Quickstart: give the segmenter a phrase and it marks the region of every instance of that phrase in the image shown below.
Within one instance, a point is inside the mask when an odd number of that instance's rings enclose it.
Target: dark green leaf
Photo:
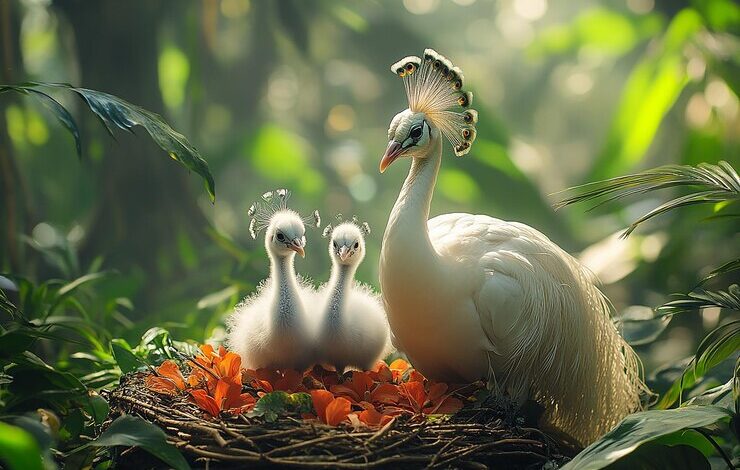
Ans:
[[[96,447],[112,447],[117,446],[138,447],[148,452],[174,468],[178,470],[186,470],[190,468],[187,462],[175,447],[167,443],[165,433],[157,426],[141,418],[129,415],[123,415],[115,420],[96,440],[89,444]]]
[[[40,101],[49,109],[51,110],[60,122],[72,135],[74,139],[78,158],[82,157],[81,137],[76,123],[74,119],[67,109],[49,95],[33,88],[26,88],[27,91],[42,98]]]
[[[628,416],[614,429],[599,440],[589,446],[576,456],[572,461],[565,465],[563,469],[593,470],[604,468],[609,465],[632,453],[642,445],[660,438],[683,430],[708,426],[720,421],[728,420],[732,416],[730,412],[723,408],[714,406],[691,406],[668,410],[653,410],[636,413]]]
[[[727,291],[709,291],[703,290],[687,294],[682,296],[683,298],[668,302],[657,309],[658,312],[663,315],[671,315],[698,310],[707,307],[718,307],[730,310],[740,311],[740,288],[736,283],[729,287]]]
[[[11,91],[23,93],[32,93],[36,96],[42,96],[45,103],[51,106],[56,115],[75,137],[78,153],[80,152],[79,134],[76,125],[69,114],[58,102],[35,88],[44,87],[60,88],[72,91],[79,95],[112,135],[112,126],[131,132],[134,126],[142,126],[162,150],[166,151],[169,156],[190,170],[195,172],[204,179],[206,188],[211,200],[215,201],[215,183],[207,163],[201,156],[198,151],[184,136],[173,129],[157,114],[130,103],[118,97],[102,92],[60,83],[45,83],[32,82],[12,86],[0,85],[0,93]]]
[[[131,348],[125,340],[121,339],[113,339],[111,342],[111,347],[113,355],[122,373],[128,373],[136,370],[141,364],[141,362],[137,356],[133,353]]]
[[[708,470],[711,468],[709,462],[703,454],[693,446],[684,444],[672,446],[656,443],[648,443],[639,447],[635,451],[623,458],[608,466],[609,470],[661,470],[665,469],[678,470]]]

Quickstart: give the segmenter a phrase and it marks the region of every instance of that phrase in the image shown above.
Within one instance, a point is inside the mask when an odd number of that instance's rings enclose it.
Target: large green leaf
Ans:
[[[60,103],[47,94],[38,90],[38,88],[60,88],[69,90],[79,95],[100,120],[111,135],[113,126],[131,132],[134,126],[142,126],[155,142],[175,160],[204,179],[206,188],[212,201],[215,200],[215,183],[207,163],[201,156],[197,149],[181,134],[173,129],[157,114],[108,93],[72,86],[68,84],[30,82],[16,85],[0,85],[0,94],[11,91],[39,97],[42,101],[74,136],[78,154],[81,154],[81,142],[78,127],[71,115]]]
[[[0,422],[0,461],[11,470],[44,470],[41,455],[39,447],[31,434],[18,427]]]
[[[141,418],[129,415],[123,415],[115,420],[96,440],[92,441],[89,445],[97,447],[109,447],[120,446],[141,448],[177,470],[188,470],[190,467],[185,459],[175,447],[167,443],[165,433],[157,426]]]
[[[653,410],[636,413],[627,417],[613,430],[578,454],[573,460],[564,466],[562,470],[594,470],[604,468],[627,456],[644,444],[686,429],[700,428],[728,419],[732,416],[730,412],[724,408],[713,406],[688,406],[682,408],[667,410]],[[680,434],[676,439],[680,442]]]

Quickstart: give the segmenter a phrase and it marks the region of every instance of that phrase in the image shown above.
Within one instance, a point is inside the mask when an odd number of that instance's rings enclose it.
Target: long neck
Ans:
[[[442,148],[441,141],[438,135],[432,144],[428,155],[423,158],[414,158],[410,170],[390,215],[384,236],[381,261],[389,264],[395,261],[394,267],[406,266],[415,271],[433,275],[439,258],[430,241],[427,226],[431,201],[441,161]]]
[[[294,259],[295,255],[292,253],[286,256],[279,256],[270,254],[271,264],[271,279],[275,288],[274,311],[274,319],[277,324],[289,324],[302,307],[298,294],[298,283],[295,272],[294,265]]]
[[[334,262],[331,277],[328,284],[328,291],[327,308],[325,320],[327,326],[337,328],[342,322],[342,313],[347,300],[347,295],[354,279],[356,268],[357,267],[335,263]]]

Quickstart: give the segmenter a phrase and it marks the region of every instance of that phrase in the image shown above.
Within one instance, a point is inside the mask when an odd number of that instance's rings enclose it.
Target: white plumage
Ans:
[[[367,370],[389,353],[389,329],[386,317],[378,295],[369,288],[355,281],[354,276],[357,268],[365,256],[365,243],[362,229],[352,222],[345,222],[332,229],[327,226],[327,232],[331,229],[331,239],[329,243],[329,255],[332,261],[332,270],[329,282],[322,286],[319,291],[318,314],[320,322],[317,344],[317,362],[333,365],[341,374],[347,366]]]
[[[298,214],[288,209],[283,205],[266,219],[265,246],[270,259],[270,277],[259,286],[256,292],[243,301],[228,320],[229,331],[227,339],[228,347],[240,355],[244,367],[254,369],[264,367],[277,369],[290,368],[302,370],[313,363],[313,342],[310,321],[306,314],[305,300],[315,295],[312,288],[298,279],[294,267],[295,254],[304,255],[305,237],[305,224]]]
[[[426,221],[442,154],[442,137],[457,133],[458,139],[453,141],[458,156],[468,152],[475,135],[476,113],[450,111],[452,104],[469,105],[472,95],[461,91],[462,74],[444,58],[428,49],[423,60],[408,57],[391,68],[405,79],[411,107],[395,116],[389,130],[389,146],[381,162],[381,172],[398,157],[412,156],[412,166],[391,214],[384,236],[380,262],[382,296],[396,346],[407,354],[415,368],[432,380],[471,381],[483,378],[520,404],[529,397],[545,406],[544,423],[567,433],[587,445],[617,424],[624,416],[640,408],[640,393],[644,390],[637,357],[612,324],[608,302],[595,285],[591,275],[576,260],[535,229],[519,223],[507,222],[483,215],[447,214]],[[460,82],[452,83],[448,70],[455,70]]]

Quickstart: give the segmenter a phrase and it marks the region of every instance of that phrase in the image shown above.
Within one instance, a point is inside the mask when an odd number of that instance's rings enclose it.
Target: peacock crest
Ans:
[[[402,59],[391,66],[391,71],[403,79],[410,110],[416,112],[422,112],[443,134],[451,142],[456,156],[462,156],[468,153],[476,137],[477,111],[469,108],[472,103],[472,93],[463,90],[464,78],[462,71],[442,55],[431,49],[425,49],[422,59],[413,55]]]
[[[326,238],[330,237],[335,227],[344,223],[351,223],[358,227],[363,236],[368,235],[371,231],[369,223],[365,221],[360,223],[358,217],[354,216],[349,220],[345,221],[341,213],[335,216],[336,221],[336,225],[328,224],[322,232],[322,237]]]
[[[251,217],[249,228],[249,232],[254,240],[260,232],[268,226],[273,215],[279,211],[290,210],[288,206],[288,201],[291,195],[290,191],[286,189],[278,189],[266,192],[261,196],[260,200],[252,204],[246,213]],[[314,210],[310,216],[306,217],[302,217],[303,222],[308,226],[320,227],[321,223],[320,215],[318,210]]]

